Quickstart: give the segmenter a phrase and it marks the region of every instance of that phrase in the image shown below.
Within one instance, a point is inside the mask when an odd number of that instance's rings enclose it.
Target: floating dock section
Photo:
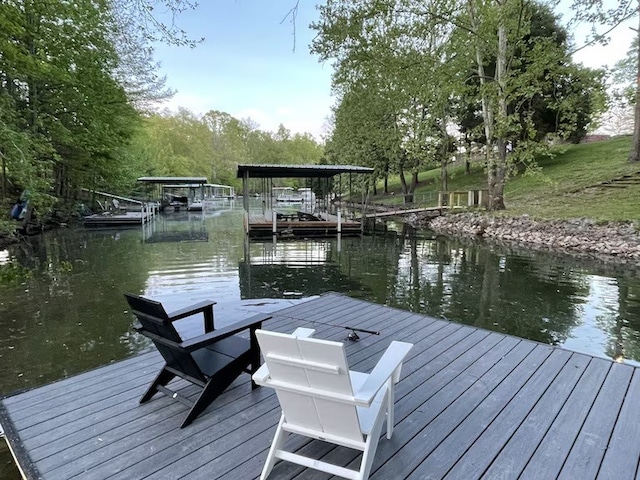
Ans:
[[[97,191],[88,191],[103,211],[99,213],[86,216],[82,219],[83,225],[87,227],[109,228],[124,227],[131,227],[140,226],[152,220],[159,213],[159,203],[155,202],[145,202],[134,199]],[[95,196],[101,198],[104,203],[95,200]]]

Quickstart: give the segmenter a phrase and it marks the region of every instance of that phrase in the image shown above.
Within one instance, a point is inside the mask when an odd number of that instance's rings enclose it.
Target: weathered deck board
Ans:
[[[299,326],[315,327],[318,337],[344,341],[348,331],[344,326],[380,331],[380,335],[360,334],[360,342],[346,344],[351,368],[369,371],[391,340],[411,341],[414,345],[404,365],[402,379],[396,390],[396,427],[392,440],[381,439],[370,479],[579,478],[636,478],[640,454],[640,433],[636,420],[640,399],[640,369],[508,336],[353,299],[331,293],[275,312],[264,328],[288,332]],[[28,478],[128,479],[132,478],[247,479],[258,478],[280,413],[276,395],[267,388],[251,391],[247,375],[238,379],[190,427],[179,429],[186,407],[161,395],[141,406],[137,400],[163,363],[159,355],[154,351],[1,400],[0,420]],[[292,438],[289,445],[308,455],[354,467],[359,453],[320,442]],[[275,479],[326,479],[329,475],[280,462],[269,477]],[[183,381],[183,394],[196,395],[197,389]],[[197,332],[200,326],[191,324],[185,330]]]

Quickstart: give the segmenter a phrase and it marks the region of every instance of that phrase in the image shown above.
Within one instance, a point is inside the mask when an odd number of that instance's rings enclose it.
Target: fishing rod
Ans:
[[[305,320],[311,323],[315,323],[331,327],[342,328],[350,331],[348,335],[347,334],[347,339],[351,341],[356,342],[361,338],[356,332],[364,333],[372,335],[380,335],[379,331],[368,330],[344,325],[338,325],[312,320]]]
[[[345,329],[350,331],[346,338],[353,342],[357,342],[360,338],[357,332],[373,335],[380,335],[380,331],[376,331],[343,325],[332,324],[315,320],[311,320],[295,317],[284,315],[278,315],[279,317],[286,318],[293,320],[308,322],[309,323],[322,325],[330,327],[339,328]]]

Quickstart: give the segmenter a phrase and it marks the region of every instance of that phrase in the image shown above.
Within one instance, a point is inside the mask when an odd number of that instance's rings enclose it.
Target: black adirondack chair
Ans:
[[[159,391],[191,408],[180,428],[188,425],[242,373],[254,374],[260,366],[260,352],[255,333],[256,329],[261,328],[262,322],[272,317],[265,315],[258,315],[217,330],[214,325],[213,307],[216,302],[206,301],[168,314],[161,303],[136,295],[125,293],[126,298],[140,325],[135,327],[137,331],[151,339],[163,357],[166,363],[148,389],[140,399],[140,404],[149,400]],[[175,328],[172,322],[198,314],[204,314],[204,334],[184,341]],[[202,391],[194,402],[166,387],[177,376],[201,387]],[[249,330],[249,338],[244,338],[236,334]],[[253,390],[258,387],[252,380],[251,385]]]

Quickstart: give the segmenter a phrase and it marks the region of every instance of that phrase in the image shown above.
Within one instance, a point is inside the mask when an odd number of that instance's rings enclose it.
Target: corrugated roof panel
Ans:
[[[290,178],[313,177],[329,177],[344,173],[350,173],[369,174],[373,173],[374,169],[368,167],[344,165],[281,165],[259,164],[240,164],[237,170],[237,178],[243,178],[246,172],[250,178]]]

